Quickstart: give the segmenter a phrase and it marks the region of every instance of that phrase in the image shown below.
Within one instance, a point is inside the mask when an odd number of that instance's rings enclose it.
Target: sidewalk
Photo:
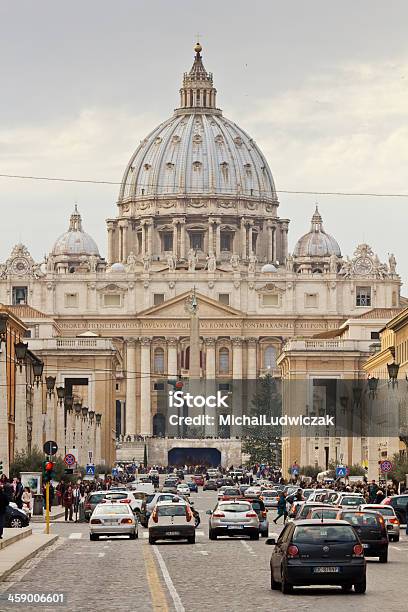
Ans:
[[[3,540],[0,540],[0,582],[6,579],[10,574],[18,569],[27,561],[46,547],[52,544],[58,539],[58,535],[32,534],[31,527],[19,529],[4,529]]]
[[[50,521],[55,521],[59,518],[64,516],[64,512],[65,512],[64,508],[61,506],[52,506],[50,510]],[[46,521],[45,509],[42,515],[32,515],[30,521],[31,522],[40,522],[42,523]]]

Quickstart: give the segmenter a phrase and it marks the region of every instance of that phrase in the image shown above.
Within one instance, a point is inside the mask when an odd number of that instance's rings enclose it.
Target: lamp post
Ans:
[[[102,413],[95,413],[96,426],[95,429],[95,464],[101,463],[101,428]]]
[[[387,364],[388,373],[389,377],[388,385],[391,385],[393,389],[398,383],[398,375],[400,364],[396,364],[395,359],[391,364]]]
[[[18,342],[19,343],[15,343],[15,354],[16,364],[18,365],[20,369],[20,373],[22,372],[22,368],[26,358],[28,346],[28,343]]]
[[[32,364],[33,371],[34,377],[34,381],[38,389],[40,382],[42,382],[42,378],[44,367],[44,362],[40,360],[34,360]]]
[[[62,386],[60,386],[56,388],[58,400],[58,405],[61,406],[63,404],[65,396],[65,388]]]
[[[45,379],[47,391],[47,394],[50,399],[52,395],[53,395],[56,381],[56,377],[51,376],[47,376]]]

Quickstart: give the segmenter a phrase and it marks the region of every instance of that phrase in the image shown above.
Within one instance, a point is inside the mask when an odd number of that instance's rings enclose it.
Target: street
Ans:
[[[362,612],[377,610],[384,605],[388,612],[405,610],[408,593],[408,540],[403,530],[399,544],[390,543],[388,564],[381,564],[376,560],[368,560],[367,595],[342,592],[336,588],[297,588],[292,596],[270,590],[269,560],[272,547],[266,546],[263,537],[258,541],[236,538],[221,538],[216,541],[208,540],[208,516],[204,513],[216,505],[216,493],[212,491],[203,492],[201,488],[190,496],[200,513],[201,523],[196,532],[196,544],[169,542],[151,546],[147,540],[147,530],[139,526],[139,539],[132,541],[125,538],[90,541],[88,524],[57,522],[50,528],[60,536],[57,544],[30,561],[0,586],[0,593],[64,593],[67,598],[64,607],[69,611],[110,610],[212,611],[220,610],[232,612],[249,605],[260,610],[278,609],[282,611],[303,610],[320,610],[345,611],[357,609]],[[0,610],[27,610],[31,607],[8,603],[2,599]],[[282,528],[271,523],[269,533],[278,533]],[[43,529],[43,524],[33,525],[34,532]],[[275,517],[275,511],[269,511],[269,520]],[[44,611],[54,609],[40,606]]]

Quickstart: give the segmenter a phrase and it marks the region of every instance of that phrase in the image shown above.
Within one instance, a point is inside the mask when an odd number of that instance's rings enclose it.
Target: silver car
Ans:
[[[90,540],[98,540],[101,535],[111,536],[114,535],[129,535],[130,540],[138,538],[138,525],[135,517],[129,504],[115,503],[103,503],[96,506],[92,514],[89,522],[90,532]]]
[[[163,501],[158,503],[154,509],[148,523],[149,535],[149,543],[154,545],[157,540],[171,539],[169,540],[187,539],[189,543],[195,544],[195,526],[194,517],[190,506],[183,501],[179,501]]]
[[[389,505],[375,504],[365,504],[359,506],[359,510],[371,510],[380,513],[383,517],[386,525],[389,538],[390,541],[398,542],[400,538],[400,522],[397,516],[393,507]]]
[[[278,500],[280,495],[280,492],[276,490],[263,490],[260,496],[264,503],[266,509],[272,508],[276,508],[278,504]]]
[[[218,503],[214,511],[206,511],[210,515],[209,522],[209,539],[214,540],[219,536],[249,535],[251,539],[259,540],[259,519],[250,502],[245,500],[231,500],[229,501],[222,501]]]

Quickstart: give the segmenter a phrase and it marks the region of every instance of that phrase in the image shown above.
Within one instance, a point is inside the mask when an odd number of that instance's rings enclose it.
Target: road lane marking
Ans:
[[[399,547],[395,546],[391,546],[391,548],[396,550],[400,551],[403,550]]]
[[[83,535],[83,533],[81,532],[74,532],[69,535],[69,539],[81,539]]]
[[[255,553],[248,543],[244,540],[240,540],[241,543],[244,547],[250,554],[255,556]]]
[[[197,550],[199,551],[194,551],[194,554],[200,554],[206,556],[208,556],[209,552],[204,550]]]
[[[150,592],[150,596],[152,604],[152,610],[155,612],[168,612],[168,607],[164,590],[160,580],[154,558],[151,552],[150,546],[144,544],[142,548],[144,559],[148,584]]]
[[[176,612],[185,612],[185,609],[183,605],[171,578],[166,566],[163,558],[156,545],[154,545],[153,549],[158,561],[163,577],[165,581],[170,594],[171,595]]]
[[[196,532],[195,532],[197,536],[202,536],[206,535],[204,533],[204,531],[200,530],[196,530]]]

